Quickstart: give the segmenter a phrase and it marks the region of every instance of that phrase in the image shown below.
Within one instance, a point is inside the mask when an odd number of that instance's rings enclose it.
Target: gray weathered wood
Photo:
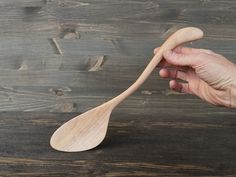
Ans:
[[[129,86],[137,77],[146,65],[151,57],[153,48],[160,45],[168,35],[177,29],[186,26],[194,26],[202,28],[205,33],[205,38],[190,45],[196,47],[211,49],[224,55],[232,61],[236,63],[236,1],[208,0],[90,0],[84,1],[68,0],[0,0],[0,154],[0,176],[131,176],[231,176],[236,176],[235,131],[235,123],[236,111],[212,106],[190,95],[178,94],[168,89],[168,81],[158,78],[158,68],[146,83],[132,96],[118,107],[113,114],[107,138],[103,145],[94,151],[77,154],[65,154],[56,152],[50,149],[48,142],[51,134],[61,123],[76,115],[102,103],[118,94]]]
[[[41,177],[55,176],[150,176],[235,176],[236,172],[235,149],[236,124],[235,113],[230,111],[223,113],[212,113],[186,114],[179,111],[167,111],[159,110],[159,114],[145,115],[141,115],[138,113],[117,113],[113,114],[107,136],[105,140],[99,147],[94,150],[81,153],[60,153],[53,150],[49,147],[49,139],[52,132],[63,122],[77,114],[69,114],[43,113],[39,114],[31,113],[1,113],[0,126],[0,140],[1,144],[0,149],[1,154],[0,161],[0,172],[1,176],[43,176]]]

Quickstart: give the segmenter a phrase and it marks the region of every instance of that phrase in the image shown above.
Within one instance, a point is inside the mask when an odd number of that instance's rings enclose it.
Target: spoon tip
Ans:
[[[100,141],[95,144],[87,146],[81,146],[79,147],[78,145],[74,147],[73,146],[71,147],[65,146],[61,146],[55,143],[53,135],[50,140],[50,146],[55,150],[61,152],[81,152],[90,150],[95,148],[101,144],[101,142],[105,139],[105,135],[103,138],[102,137]]]

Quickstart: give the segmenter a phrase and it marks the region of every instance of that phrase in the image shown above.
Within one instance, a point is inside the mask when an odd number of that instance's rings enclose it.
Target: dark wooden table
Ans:
[[[58,177],[65,176],[154,176],[224,176],[231,177],[236,176],[236,111],[209,105],[191,95],[179,94],[168,89],[168,81],[158,78],[158,69],[139,90],[115,110],[112,115],[107,136],[105,140],[100,146],[93,150],[80,153],[64,153],[55,151],[49,147],[50,136],[62,123],[79,114],[104,102],[120,93],[131,84],[145,67],[152,55],[153,48],[160,45],[168,35],[179,28],[186,26],[194,26],[202,28],[205,33],[205,39],[190,44],[191,46],[210,49],[222,54],[236,63],[236,2],[232,0],[225,1],[195,0],[88,0],[84,1],[68,0],[1,0],[0,5],[0,176],[7,176],[11,177],[26,176]]]

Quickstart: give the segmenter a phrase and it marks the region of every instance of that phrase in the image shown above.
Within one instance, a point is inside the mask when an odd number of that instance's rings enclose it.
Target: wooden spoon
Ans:
[[[179,30],[169,37],[161,47],[157,54],[153,58],[140,76],[129,88],[119,95],[111,100],[76,117],[67,122],[55,131],[51,138],[50,143],[53,148],[59,151],[70,152],[74,152],[83,151],[91,149],[95,147],[101,143],[105,137],[107,131],[110,115],[113,109],[141,86],[162,59],[164,51],[173,49],[181,44],[202,38],[203,37],[203,33],[200,29],[192,27],[187,27]]]

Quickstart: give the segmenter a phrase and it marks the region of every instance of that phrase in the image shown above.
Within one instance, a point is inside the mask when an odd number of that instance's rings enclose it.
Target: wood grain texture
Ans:
[[[1,176],[55,176],[59,177],[64,176],[217,176],[235,176],[236,172],[235,167],[236,163],[235,158],[236,154],[235,149],[236,124],[235,113],[230,111],[226,112],[185,114],[178,111],[166,111],[159,110],[159,114],[145,115],[141,115],[138,113],[113,113],[107,136],[104,142],[94,150],[81,153],[60,153],[51,149],[49,145],[49,139],[53,131],[62,123],[77,115],[74,113],[43,113],[39,114],[31,113],[1,113],[0,146],[1,157],[0,158],[0,171]]]
[[[235,133],[235,123],[236,111],[211,106],[192,96],[179,94],[168,90],[167,81],[158,78],[158,72],[154,72],[151,78],[131,97],[117,108],[113,114],[107,140],[102,148],[95,151],[72,155],[57,153],[49,148],[49,139],[52,132],[63,122],[76,115],[94,107],[117,95],[131,84],[145,67],[152,55],[153,48],[160,45],[170,33],[184,26],[195,26],[204,30],[205,36],[204,40],[191,44],[191,46],[211,49],[228,57],[231,61],[236,62],[236,30],[235,13],[236,1],[208,0],[90,0],[83,1],[64,0],[0,0],[0,130],[1,134],[0,149],[0,176],[159,176],[232,176],[236,176]],[[52,38],[56,40],[63,54],[62,56],[52,42]],[[95,71],[90,70],[103,58],[99,69]],[[144,143],[140,144],[141,139]]]

